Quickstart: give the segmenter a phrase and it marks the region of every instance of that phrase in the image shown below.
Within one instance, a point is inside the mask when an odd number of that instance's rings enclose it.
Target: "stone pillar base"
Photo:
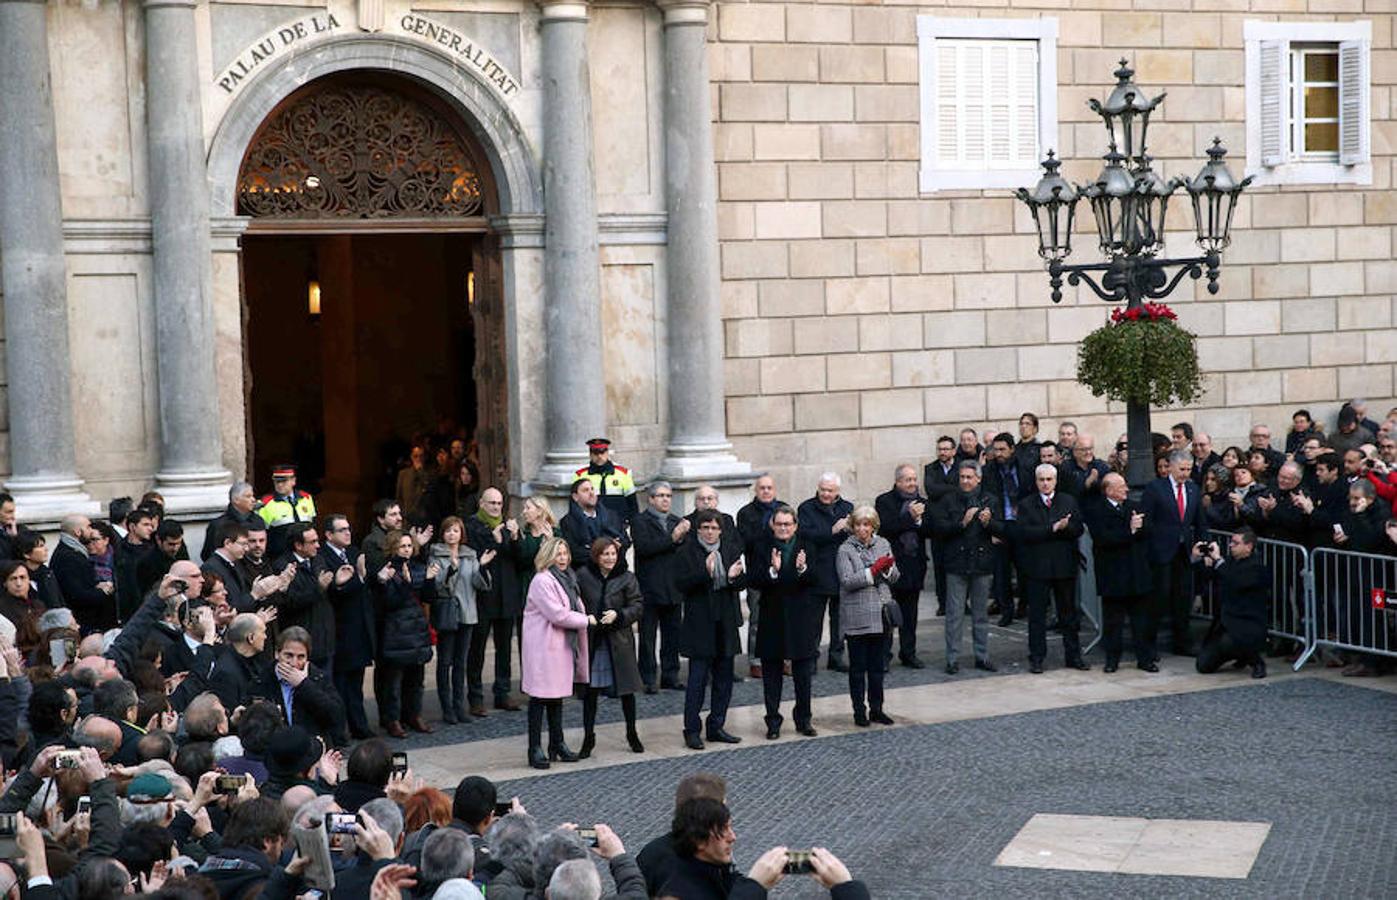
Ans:
[[[155,490],[165,498],[165,509],[168,514],[192,517],[212,517],[223,511],[229,505],[228,493],[233,481],[231,473],[225,470],[184,473],[157,473]]]
[[[740,460],[732,451],[732,444],[724,442],[714,444],[670,445],[660,468],[661,477],[671,481],[708,480],[718,481],[750,484],[754,477],[750,464]]]
[[[51,476],[17,476],[4,481],[4,488],[15,498],[17,518],[25,526],[42,531],[57,525],[66,515],[79,514],[91,517],[102,515],[103,511],[100,503],[94,500],[82,489],[84,482],[77,477]]]
[[[586,467],[589,463],[587,454],[553,453],[546,453],[545,463],[530,481],[535,488],[543,492],[552,493],[549,489],[564,488],[564,494],[575,479],[577,469]]]

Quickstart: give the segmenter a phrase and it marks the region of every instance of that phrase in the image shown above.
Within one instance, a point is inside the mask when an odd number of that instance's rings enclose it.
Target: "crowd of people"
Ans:
[[[1124,478],[1130,449],[1123,434],[1102,459],[1091,436],[1062,421],[1055,441],[1042,439],[1035,414],[1020,417],[1017,436],[968,428],[937,440],[932,462],[897,466],[890,489],[865,502],[843,498],[838,473],[822,474],[811,498],[787,504],[769,474],[755,479],[752,499],[729,517],[711,485],[697,488],[688,514],[676,512],[674,487],[657,479],[638,489],[633,474],[611,461],[609,441],[594,439],[559,520],[542,496],[525,497],[512,517],[498,487],[478,488],[475,470],[452,445],[417,447],[394,496],[377,502],[362,541],[345,514],[320,515],[290,466],[276,466],[269,495],[237,483],[195,562],[157,493],[114,507],[108,521],[64,517],[50,557],[46,537],[17,521],[14,499],[0,494],[0,755],[11,778],[2,801],[24,869],[21,890],[96,900],[126,890],[291,896],[332,869],[357,891],[384,900],[410,888],[415,896],[474,896],[491,850],[502,864],[489,896],[595,896],[581,865],[558,882],[569,858],[587,856],[582,832],[540,834],[523,811],[495,810],[493,788],[464,783],[452,803],[412,782],[384,741],[524,708],[514,694],[513,652],[517,641],[528,720],[528,764],[540,768],[591,756],[601,697],[620,700],[629,750],[642,754],[636,695],[684,690],[683,743],[693,749],[742,741],[725,726],[735,678],[762,681],[767,739],[781,736],[783,682],[792,680],[794,731],[813,736],[812,685],[818,661],[846,674],[855,725],[894,724],[884,704],[884,676],[895,653],[902,666],[923,668],[916,635],[923,587],[932,588],[945,623],[945,672],[959,673],[965,617],[971,620],[973,666],[990,671],[989,622],[1028,617],[1028,670],[1044,671],[1049,629],[1059,631],[1066,666],[1088,670],[1078,634],[1084,595],[1101,596],[1105,672],[1119,669],[1128,621],[1136,666],[1157,672],[1164,625],[1172,653],[1195,655],[1200,672],[1234,661],[1262,678],[1274,583],[1257,550],[1258,538],[1397,557],[1397,408],[1379,424],[1357,400],[1343,406],[1332,434],[1299,409],[1280,451],[1264,424],[1252,427],[1248,447],[1216,448],[1185,421],[1152,440],[1158,478],[1133,498]],[[783,847],[763,856],[746,880],[731,870],[732,825],[720,797],[680,797],[670,849],[695,867],[674,869],[674,897],[739,896],[778,880],[790,856]],[[632,864],[609,829],[595,828],[596,851],[610,863],[620,896],[657,895],[663,882],[627,894]],[[822,850],[798,858],[839,895],[859,896],[841,863]],[[359,812],[327,858],[297,828],[318,835],[335,811]],[[1204,584],[1221,598],[1216,620],[1197,648],[1190,613]],[[563,738],[563,702],[580,699],[585,729],[577,752]],[[424,716],[425,667],[435,659],[440,724]],[[1350,675],[1374,674],[1391,660],[1358,653],[1338,661]],[[470,841],[476,855],[430,852],[451,833]],[[426,860],[475,859],[475,868],[444,876]],[[378,729],[369,722],[363,684],[370,668]],[[494,664],[487,700],[485,663],[492,644]],[[434,476],[412,474],[432,458]]]

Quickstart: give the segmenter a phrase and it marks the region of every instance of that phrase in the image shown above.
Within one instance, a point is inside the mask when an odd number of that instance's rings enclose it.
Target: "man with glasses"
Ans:
[[[493,550],[495,555],[483,569],[489,576],[490,588],[477,592],[478,623],[472,631],[467,657],[467,694],[471,715],[480,718],[488,714],[484,704],[483,670],[487,639],[492,639],[495,654],[494,705],[497,710],[518,711],[522,707],[511,695],[511,643],[517,617],[522,615],[523,597],[507,561],[512,558],[512,546],[519,537],[517,520],[504,518],[504,498],[500,490],[491,486],[481,493],[476,515],[466,522],[466,541],[479,557]]]
[[[278,609],[278,624],[283,629],[295,626],[305,628],[311,636],[312,649],[311,663],[328,672],[335,648],[335,621],[334,610],[327,597],[327,590],[336,577],[336,572],[317,565],[320,548],[320,538],[314,526],[308,522],[296,522],[287,527],[288,552],[274,565],[278,570],[294,565],[294,574],[286,588],[272,599]]]
[[[322,570],[334,574],[326,592],[334,613],[336,650],[331,673],[333,685],[343,704],[350,736],[356,740],[374,736],[363,706],[363,682],[365,670],[373,661],[375,646],[375,622],[372,598],[365,582],[366,564],[364,554],[354,546],[349,520],[342,514],[332,514],[325,521],[325,541],[318,555],[317,564]]]
[[[678,634],[682,616],[682,597],[674,582],[677,552],[692,528],[691,522],[672,513],[673,488],[667,481],[656,481],[647,486],[648,507],[632,520],[631,527],[635,550],[636,575],[644,601],[640,632],[639,670],[647,693],[657,693],[657,648],[659,653],[659,688],[681,690]]]
[[[246,526],[226,519],[206,538],[205,545],[215,548],[201,568],[205,575],[217,575],[227,591],[229,604],[239,612],[253,612],[254,608],[251,586],[246,580],[246,574],[238,563],[246,555],[248,532]]]

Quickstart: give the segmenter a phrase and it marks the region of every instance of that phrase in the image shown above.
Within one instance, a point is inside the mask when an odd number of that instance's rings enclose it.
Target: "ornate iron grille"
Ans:
[[[351,86],[311,91],[275,115],[256,136],[241,169],[238,185],[238,210],[248,216],[305,219],[341,218],[456,217],[483,214],[479,171],[466,144],[431,107],[408,95],[377,87]]]

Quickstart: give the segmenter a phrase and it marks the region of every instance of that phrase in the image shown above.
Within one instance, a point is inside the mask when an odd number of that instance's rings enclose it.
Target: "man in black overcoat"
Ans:
[[[666,689],[681,689],[678,644],[678,632],[682,617],[682,598],[673,581],[678,550],[692,528],[691,521],[672,513],[673,489],[669,482],[657,481],[647,486],[647,507],[631,519],[631,531],[634,543],[636,576],[644,600],[639,641],[639,670],[647,693],[656,693],[657,685]],[[659,652],[658,676],[656,657]]]
[[[925,539],[933,533],[933,521],[928,512],[927,500],[918,490],[917,472],[913,466],[903,464],[896,469],[894,489],[877,496],[874,507],[880,521],[879,534],[889,541],[900,576],[892,590],[902,621],[899,627],[899,661],[906,667],[921,669],[926,665],[916,654],[916,628],[920,593],[926,576],[927,562]],[[891,645],[887,651],[891,657]]]
[[[1079,563],[1077,540],[1085,529],[1080,508],[1072,496],[1057,490],[1057,467],[1041,463],[1034,474],[1036,491],[1019,502],[1017,513],[1017,531],[1020,544],[1019,565],[1026,584],[1029,619],[1029,670],[1035,674],[1042,673],[1046,649],[1046,618],[1048,602],[1054,603],[1062,636],[1066,667],[1086,670],[1091,667],[1082,659],[1078,633],[1079,617],[1075,600],[1075,588]]]
[[[1128,487],[1124,478],[1116,473],[1108,473],[1101,480],[1102,501],[1094,509],[1089,521],[1092,537],[1096,584],[1102,598],[1103,616],[1102,642],[1105,655],[1104,672],[1117,672],[1122,650],[1122,633],[1125,620],[1129,618],[1137,667],[1149,672],[1159,671],[1148,628],[1148,607],[1153,584],[1148,545],[1149,532],[1145,517],[1136,502],[1128,498]]]

